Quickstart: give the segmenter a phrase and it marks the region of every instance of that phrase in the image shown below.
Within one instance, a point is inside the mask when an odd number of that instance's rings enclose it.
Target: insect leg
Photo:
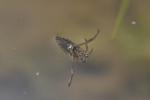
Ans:
[[[96,38],[100,32],[100,30],[98,29],[96,34],[91,38],[87,40],[88,41],[78,44],[77,45],[77,46],[81,46],[87,44],[91,42],[95,39],[96,39]]]
[[[88,54],[91,55],[93,51],[93,49],[91,49]]]
[[[83,39],[85,40],[85,49],[86,47],[85,52],[88,52],[88,48],[87,39]]]
[[[72,83],[73,78],[75,73],[74,69],[74,65],[72,64],[70,71],[71,74],[69,79],[68,82],[68,87],[70,87]]]

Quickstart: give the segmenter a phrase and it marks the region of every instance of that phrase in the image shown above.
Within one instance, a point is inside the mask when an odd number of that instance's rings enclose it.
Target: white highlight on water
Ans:
[[[135,19],[134,21],[131,22],[132,25],[135,25],[136,23]]]
[[[39,76],[41,74],[38,72],[36,72],[36,76]]]

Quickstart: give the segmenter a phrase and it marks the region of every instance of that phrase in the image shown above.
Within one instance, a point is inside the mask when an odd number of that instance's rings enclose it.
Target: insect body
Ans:
[[[78,62],[85,63],[87,60],[88,56],[92,53],[93,49],[92,48],[89,52],[88,44],[94,40],[98,35],[100,32],[98,29],[97,32],[92,38],[88,39],[84,39],[84,42],[82,43],[77,44],[68,39],[58,36],[56,36],[56,41],[61,48],[62,48],[65,53],[70,55],[73,59],[73,62]],[[74,70],[72,66],[71,72],[71,76],[70,79],[68,83],[68,86],[72,85],[71,84],[72,79],[74,74]],[[82,48],[80,47],[84,45],[85,46],[85,50]]]
[[[85,62],[88,55],[87,50],[83,50],[80,46],[78,46],[73,42],[67,39],[57,36],[56,39],[57,42],[64,51],[65,53],[70,55],[73,59],[75,62],[75,60],[81,62]]]

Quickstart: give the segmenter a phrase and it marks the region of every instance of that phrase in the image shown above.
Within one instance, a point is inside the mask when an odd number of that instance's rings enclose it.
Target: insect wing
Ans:
[[[62,49],[65,53],[70,53],[69,49],[67,49],[71,46],[75,45],[71,40],[67,39],[57,36],[56,37],[56,41],[58,44]]]

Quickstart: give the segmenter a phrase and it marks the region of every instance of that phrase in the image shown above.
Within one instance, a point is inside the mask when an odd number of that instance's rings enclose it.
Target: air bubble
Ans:
[[[41,74],[38,72],[36,72],[36,76],[39,76]]]
[[[135,25],[136,23],[135,19],[134,21],[131,22],[132,25]]]

